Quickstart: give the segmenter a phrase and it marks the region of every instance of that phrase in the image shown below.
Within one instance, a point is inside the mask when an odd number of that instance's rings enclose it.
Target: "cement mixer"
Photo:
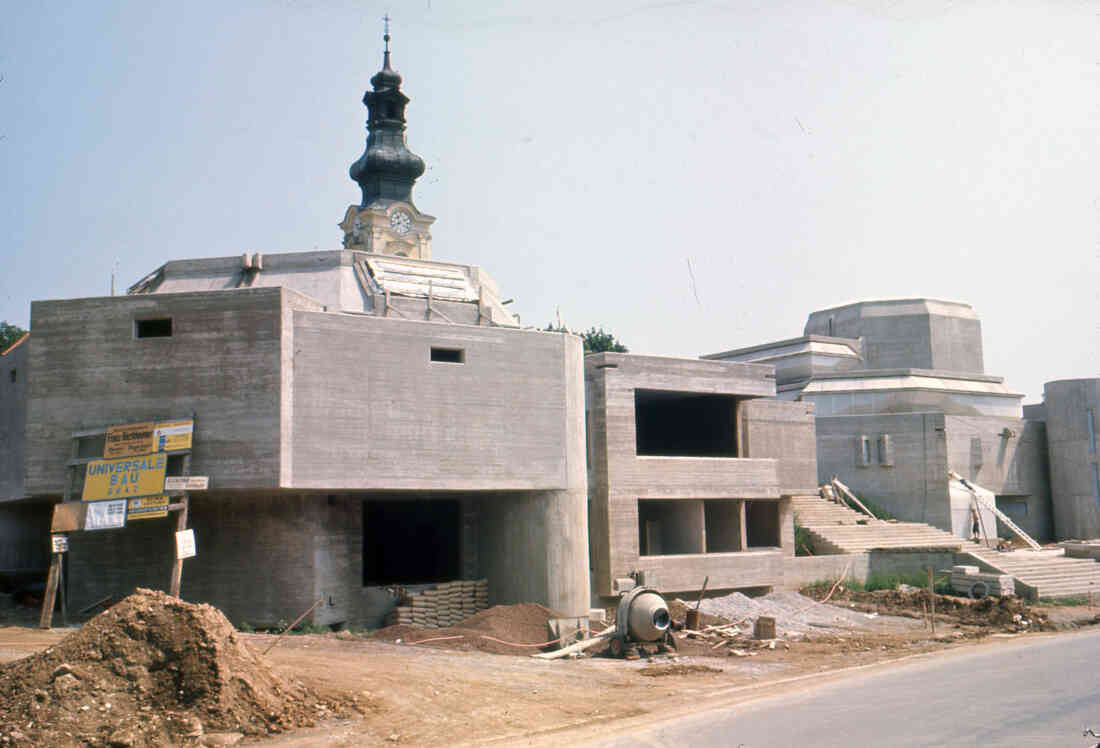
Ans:
[[[625,656],[630,659],[639,657],[638,646],[645,644],[656,644],[660,652],[675,649],[676,645],[670,629],[671,620],[667,604],[661,595],[652,587],[639,586],[629,591],[622,596],[617,609],[615,630],[610,639],[610,653],[616,657]]]

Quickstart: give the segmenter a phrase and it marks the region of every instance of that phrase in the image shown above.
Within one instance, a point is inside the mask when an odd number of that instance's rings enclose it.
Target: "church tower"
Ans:
[[[363,102],[368,110],[366,151],[350,166],[350,178],[361,186],[363,202],[349,207],[340,226],[344,232],[343,247],[350,249],[430,260],[430,227],[436,218],[420,212],[412,202],[412,186],[425,170],[424,161],[408,149],[405,139],[405,109],[410,99],[399,90],[403,78],[391,67],[389,43],[390,37],[387,17],[384,37],[385,47],[382,69],[370,79],[372,89],[363,94]]]

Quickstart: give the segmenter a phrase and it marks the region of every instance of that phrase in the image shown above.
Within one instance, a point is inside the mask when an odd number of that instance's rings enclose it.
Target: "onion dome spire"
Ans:
[[[399,90],[403,78],[391,67],[389,21],[388,15],[385,19],[385,48],[382,69],[370,79],[372,89],[365,92],[363,102],[368,110],[366,150],[360,158],[351,165],[349,172],[351,179],[359,184],[362,190],[362,208],[380,199],[412,202],[411,191],[416,179],[424,173],[425,165],[420,157],[408,150],[405,140],[405,108],[410,100]]]

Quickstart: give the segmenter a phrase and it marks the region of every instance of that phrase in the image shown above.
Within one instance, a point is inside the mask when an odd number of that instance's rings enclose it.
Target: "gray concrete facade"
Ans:
[[[862,341],[861,354],[867,369],[912,368],[982,374],[984,369],[980,321],[969,304],[921,298],[856,302],[811,313],[804,328],[804,335],[821,335],[857,339]]]
[[[1050,381],[1044,387],[1044,412],[1049,450],[1051,483],[1053,496],[1053,519],[1056,533],[1059,538],[1083,539],[1100,537],[1100,472],[1097,441],[1100,428],[1100,377]]]
[[[24,483],[24,467],[27,383],[29,374],[28,363],[30,344],[29,337],[25,337],[0,354],[0,502],[23,498],[25,494]]]
[[[594,599],[613,596],[617,580],[641,572],[646,582],[668,592],[697,590],[707,575],[710,589],[773,587],[782,583],[784,557],[793,556],[793,523],[788,501],[781,497],[780,465],[788,454],[783,434],[789,434],[794,451],[813,438],[806,406],[755,399],[775,396],[771,366],[603,353],[585,358],[591,556]],[[796,459],[783,469],[783,481],[799,485],[809,480],[811,463]]]
[[[421,519],[449,537],[442,551],[426,539],[418,554],[458,553],[461,558],[443,565],[454,578],[488,578],[493,603],[536,601],[567,614],[584,614],[589,604],[582,346],[575,335],[335,312],[290,288],[254,288],[41,302],[32,305],[32,368],[38,372],[27,397],[26,493],[54,501],[63,493],[74,431],[110,425],[193,415],[196,423],[191,474],[209,475],[212,491],[195,499],[190,519],[198,537],[199,557],[185,563],[184,597],[212,603],[251,623],[271,624],[300,614],[302,600],[331,599],[314,617],[317,622],[377,623],[394,602],[385,579],[368,580],[367,560],[405,508],[367,525],[371,507],[426,506]],[[122,530],[76,533],[70,554],[74,606],[84,597],[124,594],[140,583],[163,587],[171,534],[167,520],[144,520]],[[142,338],[138,320],[170,320],[170,335]]]

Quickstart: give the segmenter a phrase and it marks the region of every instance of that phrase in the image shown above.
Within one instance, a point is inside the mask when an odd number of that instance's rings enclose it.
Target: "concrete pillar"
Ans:
[[[1054,526],[1056,539],[1087,539],[1100,537],[1100,469],[1097,462],[1100,449],[1100,378],[1051,381],[1045,384],[1044,393]]]

